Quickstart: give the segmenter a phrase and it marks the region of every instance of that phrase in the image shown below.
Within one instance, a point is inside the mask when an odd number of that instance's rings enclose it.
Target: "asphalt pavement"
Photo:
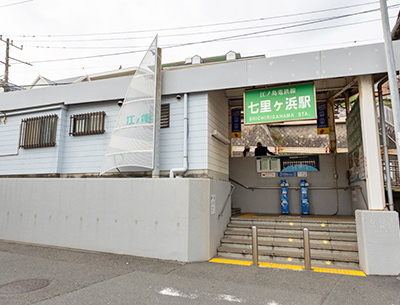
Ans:
[[[400,304],[400,280],[391,276],[372,276],[362,277],[311,272],[219,264],[207,262],[185,263],[112,254],[87,252],[0,241],[0,304],[34,304],[47,305],[70,304],[231,304],[259,304],[270,305],[305,304],[309,305],[318,304],[375,304],[383,305]]]

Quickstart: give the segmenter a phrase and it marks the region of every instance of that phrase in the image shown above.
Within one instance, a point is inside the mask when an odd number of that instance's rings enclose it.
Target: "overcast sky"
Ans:
[[[55,80],[111,70],[138,65],[145,51],[157,33],[159,37],[159,46],[163,48],[163,63],[179,61],[194,55],[205,57],[222,55],[231,50],[238,52],[243,56],[264,55],[268,57],[296,53],[373,43],[383,41],[382,24],[380,20],[379,1],[357,0],[285,0],[275,1],[257,0],[253,1],[221,0],[184,1],[174,0],[115,0],[111,1],[93,0],[0,0],[0,35],[13,40],[16,46],[23,45],[23,51],[11,46],[10,57],[33,64],[31,66],[12,60],[9,75],[10,81],[19,85],[29,85],[39,75]],[[390,22],[394,25],[400,6],[400,0],[388,0]],[[0,62],[5,60],[5,43],[0,42]],[[3,79],[4,65],[0,64],[0,75]]]

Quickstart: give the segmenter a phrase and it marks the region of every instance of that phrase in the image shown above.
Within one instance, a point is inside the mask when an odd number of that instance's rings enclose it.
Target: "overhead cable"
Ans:
[[[24,0],[26,1],[22,1],[14,3],[13,3],[2,5],[1,4],[0,8],[12,6],[21,4],[29,2],[31,2],[34,0]]]
[[[380,9],[373,9],[360,12],[346,14],[344,15],[328,17],[323,19],[319,20],[310,21],[298,24],[285,26],[283,27],[265,30],[248,33],[234,35],[216,38],[200,41],[190,42],[172,45],[162,47],[165,49],[171,48],[182,47],[191,45],[202,44],[220,41],[225,41],[267,33],[281,30],[303,26],[324,22],[345,18],[357,15],[365,14],[379,10]],[[70,58],[59,59],[47,60],[31,61],[31,63],[41,63],[50,62],[65,61],[85,59],[104,57],[122,55],[130,54],[135,53],[143,52],[146,50],[136,50],[134,51],[130,51],[107,54],[85,56]],[[393,7],[399,5],[394,5]]]
[[[226,25],[242,23],[255,22],[259,21],[279,19],[298,16],[304,16],[302,15],[321,13],[331,11],[344,9],[363,6],[374,4],[377,4],[377,1],[372,1],[370,2],[364,3],[332,8],[326,9],[303,12],[292,14],[278,15],[267,17],[235,21],[216,23],[197,25],[186,26],[167,28],[152,29],[131,31],[115,32],[91,33],[69,34],[61,34],[55,35],[51,34],[43,35],[9,35],[7,36],[20,37],[30,37],[34,38],[41,37],[63,37],[86,36],[114,35],[129,34],[145,33],[154,32],[159,32],[175,30],[180,30],[196,28],[208,27],[212,27]]]
[[[282,23],[262,25],[249,27],[245,27],[217,30],[197,32],[181,33],[159,35],[160,38],[178,37],[185,36],[190,36],[210,34],[220,33],[227,32],[232,32],[243,31],[253,29],[270,27],[274,27],[297,24],[306,22],[303,20],[301,21],[294,21]],[[36,40],[34,41],[39,43],[44,42],[52,43],[57,42],[85,42],[108,41],[129,40],[152,39],[155,37],[153,36],[135,36],[133,37],[129,37],[107,38],[89,39],[79,40],[50,40],[52,41],[46,40]],[[328,17],[322,18],[323,17],[319,18],[306,20],[309,21],[317,21],[326,19]],[[33,40],[16,40],[19,42],[30,42]]]
[[[128,48],[132,49],[139,48],[146,48],[146,45],[140,46],[83,46],[63,46],[29,45],[24,45],[24,47],[32,48],[63,49],[119,49]],[[338,27],[338,25],[333,25],[334,26],[328,26],[324,27],[316,28],[301,30],[286,32],[275,33],[266,35],[255,36],[249,37],[240,38],[241,39],[259,38],[291,34],[315,31],[329,29]],[[341,27],[356,25],[381,21],[381,19],[372,19],[370,20],[360,21],[351,23],[343,24],[339,25]],[[166,44],[161,47],[175,46],[174,44]],[[397,16],[391,16],[390,19],[397,18]],[[238,40],[239,38],[231,39],[232,40]]]

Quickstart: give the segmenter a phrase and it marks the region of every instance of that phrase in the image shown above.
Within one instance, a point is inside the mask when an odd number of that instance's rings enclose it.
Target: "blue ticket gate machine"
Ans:
[[[306,179],[301,179],[300,183],[301,197],[301,213],[304,215],[308,215],[309,213],[309,205],[308,192],[308,188],[309,184],[307,183]]]
[[[280,184],[281,188],[281,213],[284,214],[289,214],[288,194],[288,187],[289,185],[287,181],[283,179]]]

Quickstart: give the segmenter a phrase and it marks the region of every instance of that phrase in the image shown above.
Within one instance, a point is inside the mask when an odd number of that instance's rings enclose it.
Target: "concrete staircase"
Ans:
[[[246,260],[252,260],[252,242],[251,238],[252,234],[251,227],[256,226],[258,231],[259,257],[259,262],[267,262],[281,264],[285,264],[304,265],[303,234],[303,229],[308,227],[310,234],[311,258],[311,266],[318,267],[359,270],[358,259],[358,252],[355,219],[322,218],[312,217],[302,217],[280,216],[282,217],[254,216],[246,217],[246,215],[232,217],[224,236],[218,249],[218,257],[222,258]]]

